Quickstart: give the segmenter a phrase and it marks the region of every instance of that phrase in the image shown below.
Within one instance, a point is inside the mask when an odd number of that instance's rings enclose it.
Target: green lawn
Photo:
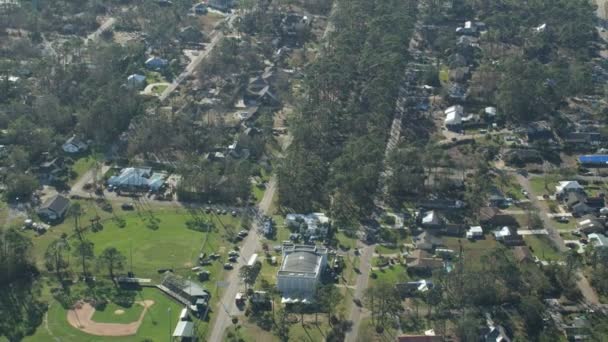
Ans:
[[[335,234],[335,237],[338,241],[338,247],[342,248],[343,249],[348,250],[356,248],[357,244],[357,240],[358,239],[349,237],[343,232],[339,232]]]
[[[371,272],[377,276],[377,279],[371,276],[372,284],[378,282],[386,282],[390,284],[405,282],[409,280],[409,277],[407,273],[407,268],[404,266],[399,264],[397,265],[391,265],[381,270],[375,270]]]
[[[538,177],[534,177],[530,178],[530,184],[534,195],[539,196],[545,194],[553,194],[555,191],[555,187],[561,177],[557,175],[548,175],[546,176],[542,175]],[[547,185],[545,188],[545,184]]]
[[[155,86],[152,87],[152,93],[159,95],[167,89],[168,85],[164,84],[163,85],[159,85]]]
[[[166,81],[162,75],[158,72],[152,71],[148,71],[145,73],[146,79],[146,83],[149,84],[166,82]]]
[[[524,236],[525,241],[532,251],[539,259],[547,261],[558,261],[562,259],[562,257],[558,250],[554,247],[548,237],[543,235],[538,236],[536,235],[531,235],[529,236]]]
[[[112,303],[108,303],[103,310],[96,310],[92,318],[93,321],[103,323],[122,323],[124,324],[133,322],[138,320],[143,310],[143,306],[136,303],[129,307],[125,307]],[[119,314],[120,310],[123,312]]]
[[[109,214],[98,209],[95,213],[94,204],[85,201],[83,207],[85,213],[82,220],[83,224],[88,223],[88,218],[98,214],[103,218],[103,230],[96,232],[87,231],[84,236],[95,244],[95,255],[108,247],[115,247],[129,259],[132,251],[133,270],[138,277],[160,279],[158,269],[174,269],[176,273],[186,275],[193,274],[188,270],[194,266],[199,253],[203,251],[209,254],[219,252],[224,256],[232,247],[223,237],[224,226],[231,225],[239,229],[238,219],[230,216],[212,216],[211,221],[215,223],[216,231],[211,233],[198,232],[186,228],[186,222],[192,219],[194,214],[201,217],[207,217],[199,211],[192,213],[183,209],[167,208],[156,208],[150,211],[146,210],[131,212],[125,212],[115,208],[115,213],[126,223],[124,228],[119,228],[119,223]],[[44,253],[48,245],[54,240],[60,237],[62,233],[73,235],[73,220],[69,219],[62,224],[53,228],[44,235],[34,238],[34,254],[40,267],[44,267]],[[221,272],[222,261],[217,261],[208,269],[212,274],[211,280]],[[224,250],[220,252],[220,246],[225,246]],[[127,262],[126,269],[130,268]]]
[[[484,239],[480,239],[472,241],[463,238],[449,237],[443,237],[443,242],[446,246],[448,248],[454,251],[455,255],[457,254],[460,248],[460,244],[462,244],[464,254],[465,262],[474,266],[480,266],[481,257],[497,247],[497,242],[492,236],[486,235]]]
[[[138,296],[141,299],[152,300],[156,303],[148,310],[136,335],[127,337],[101,337],[89,335],[74,328],[67,322],[67,311],[60,305],[56,302],[52,301],[48,313],[48,328],[43,324],[38,328],[34,335],[23,339],[27,342],[44,342],[56,340],[65,341],[91,342],[106,341],[141,341],[145,339],[156,341],[169,338],[169,330],[172,333],[182,308],[178,303],[166,296],[158,290],[154,288],[143,288]]]

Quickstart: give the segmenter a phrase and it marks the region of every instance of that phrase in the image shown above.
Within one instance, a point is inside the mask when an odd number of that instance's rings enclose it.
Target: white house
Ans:
[[[483,230],[481,226],[473,226],[469,228],[469,229],[466,233],[467,240],[468,239],[477,239],[475,238],[483,237]]]
[[[496,117],[497,113],[497,108],[495,107],[486,107],[484,111],[485,115],[491,118],[492,118]]]
[[[75,136],[73,136],[67,140],[62,146],[62,148],[64,152],[74,154],[83,152],[87,150],[88,146],[86,143]]]
[[[455,105],[445,110],[446,117],[444,122],[446,127],[449,129],[452,128],[459,128],[459,127],[462,123],[462,118],[464,114],[464,109],[463,107],[459,105]]]
[[[277,288],[282,294],[282,303],[293,303],[298,302],[307,303],[311,303],[320,279],[322,273],[327,264],[327,250],[326,248],[309,245],[283,245],[283,257],[281,266],[277,274]]]
[[[494,233],[496,240],[500,241],[505,239],[511,236],[511,232],[509,228],[505,226],[501,229],[494,232]]]
[[[564,195],[571,192],[577,192],[584,191],[584,187],[579,184],[578,181],[560,181],[556,187],[556,194],[559,195]]]

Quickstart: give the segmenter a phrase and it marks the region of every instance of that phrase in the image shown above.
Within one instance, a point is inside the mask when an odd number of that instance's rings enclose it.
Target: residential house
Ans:
[[[495,207],[502,208],[507,207],[509,206],[509,202],[502,192],[498,188],[494,187],[490,190],[490,195],[488,199],[489,205],[491,207]]]
[[[300,214],[287,214],[285,220],[285,224],[289,227],[294,229],[298,229],[301,234],[309,237],[313,236],[318,237],[326,237],[330,224],[330,220],[325,214],[321,213],[312,213],[304,215]]]
[[[187,26],[185,27],[180,29],[177,36],[178,36],[179,40],[184,43],[202,43],[203,41],[204,36],[202,32],[192,26]]]
[[[435,248],[444,244],[441,239],[428,231],[425,231],[420,234],[412,238],[415,248],[425,251],[434,251]]]
[[[168,60],[157,57],[150,57],[147,61],[146,59],[145,65],[148,69],[157,70],[161,70],[168,66]]]
[[[444,122],[446,127],[450,130],[457,131],[461,129],[462,122],[462,118],[464,114],[464,110],[462,106],[456,105],[445,110],[446,117]]]
[[[206,4],[204,3],[199,3],[195,5],[194,5],[193,9],[195,14],[198,15],[206,15],[208,12],[208,8]]]
[[[88,148],[88,144],[75,136],[73,136],[67,140],[62,146],[63,151],[70,154],[81,153],[87,150]]]
[[[522,236],[518,234],[515,228],[505,226],[501,229],[494,232],[494,235],[497,241],[501,242],[508,246],[514,246],[521,245],[525,244]]]
[[[285,15],[281,21],[281,28],[284,35],[289,36],[295,36],[304,32],[306,28],[310,25],[310,21],[307,16],[304,16],[297,13],[292,12]]]
[[[482,333],[482,337],[484,342],[511,342],[511,340],[506,333],[506,330],[500,325],[494,323],[489,314],[486,314],[486,325],[487,325],[484,329]]]
[[[414,295],[417,293],[424,293],[428,291],[433,288],[433,283],[428,280],[422,279],[422,280],[406,282],[407,283],[402,283],[394,284],[399,293],[404,297],[409,297]]]
[[[495,107],[486,107],[484,110],[484,114],[487,119],[493,120],[496,118],[497,114],[497,108]]]
[[[234,5],[234,0],[209,0],[208,3],[208,7],[224,12],[228,12]]]
[[[322,247],[307,245],[284,245],[282,263],[277,275],[277,287],[282,295],[282,303],[295,303],[299,302],[306,303],[311,303],[320,280],[321,275],[327,264],[327,249]]]
[[[40,164],[38,168],[38,172],[40,176],[41,181],[46,182],[52,182],[60,180],[67,175],[67,169],[64,163],[64,159],[61,157],[56,158],[48,159]]]
[[[598,219],[592,215],[588,215],[581,220],[577,222],[577,229],[581,232],[585,234],[598,233],[602,233],[606,231],[605,225]]]
[[[43,219],[50,222],[57,222],[63,219],[67,213],[70,205],[69,199],[61,195],[56,195],[49,199],[37,210],[37,214]]]
[[[601,145],[602,140],[600,132],[572,132],[565,135],[563,139],[564,144],[568,147],[572,149],[586,150],[596,148]]]
[[[481,226],[473,226],[469,228],[469,229],[466,233],[467,240],[468,239],[472,239],[470,240],[481,238],[485,235]]]
[[[529,124],[526,129],[527,136],[529,141],[542,140],[549,140],[554,138],[553,132],[550,124],[546,121],[537,121]]]
[[[438,229],[443,228],[445,224],[445,220],[443,218],[438,212],[434,211],[428,211],[423,214],[421,219],[420,224],[423,228],[432,229]]]
[[[608,237],[607,237],[603,234],[597,233],[593,233],[588,235],[588,238],[590,242],[591,243],[596,247],[608,247]]]
[[[465,101],[467,97],[467,89],[465,85],[457,83],[453,83],[447,88],[448,97],[453,100],[461,101]]]
[[[597,197],[587,197],[585,193],[577,192],[571,192],[566,196],[564,201],[567,206],[575,217],[580,217],[587,214],[597,212],[605,206],[604,196],[601,195]]]
[[[558,185],[556,185],[556,195],[559,196],[564,196],[571,192],[578,193],[584,193],[584,187],[577,182],[579,181],[559,181]]]
[[[146,76],[138,74],[133,74],[127,77],[127,87],[130,89],[141,89],[145,86],[146,82]]]
[[[408,273],[409,272],[420,274],[426,274],[430,273],[434,270],[444,267],[444,263],[443,259],[431,256],[428,252],[421,250],[415,250],[412,254],[406,257]]]

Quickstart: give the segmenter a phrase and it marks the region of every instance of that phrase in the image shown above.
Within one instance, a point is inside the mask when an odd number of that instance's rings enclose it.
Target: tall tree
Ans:
[[[126,262],[126,257],[119,251],[114,247],[108,247],[102,251],[102,253],[98,256],[97,261],[99,266],[107,268],[109,277],[116,286],[117,284],[115,278],[115,271],[123,270]]]
[[[75,257],[80,258],[84,279],[88,279],[89,274],[88,273],[88,263],[94,259],[94,246],[92,242],[84,240],[80,240],[74,245],[73,254]]]

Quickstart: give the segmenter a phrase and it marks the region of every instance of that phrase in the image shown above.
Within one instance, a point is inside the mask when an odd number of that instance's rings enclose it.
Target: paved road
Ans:
[[[258,228],[256,220],[248,236],[245,240],[240,250],[241,256],[238,262],[225,280],[228,284],[224,291],[220,302],[214,311],[215,319],[213,325],[213,329],[209,337],[209,342],[217,342],[222,341],[225,329],[232,324],[230,317],[240,315],[242,312],[235,306],[235,297],[237,292],[244,291],[241,284],[238,274],[238,270],[247,263],[251,255],[261,248],[260,238],[257,233]],[[276,189],[276,181],[274,176],[269,183],[262,199],[258,207],[261,214],[268,214]]]
[[[97,40],[101,33],[109,29],[115,24],[116,20],[115,18],[111,17],[105,20],[100,26],[97,30],[90,34],[89,34],[85,40],[85,44],[88,44],[89,41],[92,41]]]
[[[217,44],[224,36],[220,31],[214,30],[211,36],[211,41],[206,45],[205,50],[200,52],[200,54],[193,59],[186,67],[184,71],[167,87],[159,97],[159,100],[162,102],[168,98],[172,92],[176,90],[179,85],[188,77],[192,75],[196,72],[200,65],[206,58],[214,48]],[[222,23],[225,22],[231,23],[237,15],[231,14],[222,21],[216,25],[216,27]]]
[[[569,249],[565,245],[564,241],[557,230],[553,228],[551,219],[548,215],[549,211],[545,204],[537,199],[536,196],[530,196],[532,205],[539,211],[541,220],[543,221],[543,224],[555,246],[557,246],[560,252],[565,252]],[[592,305],[601,305],[596,291],[592,287],[581,271],[577,271],[578,280],[577,281],[577,285],[583,296],[586,303]],[[529,192],[530,194],[534,194],[530,185],[529,179],[516,173],[516,178],[522,188]]]
[[[359,268],[361,273],[357,276],[354,293],[354,298],[362,300],[366,289],[367,289],[370,275],[372,258],[374,254],[375,246],[371,245],[372,246],[366,246],[360,249],[361,254],[360,257]],[[352,302],[350,312],[348,318],[353,324],[351,330],[346,333],[345,340],[347,342],[356,342],[363,313],[366,309],[359,307]]]

